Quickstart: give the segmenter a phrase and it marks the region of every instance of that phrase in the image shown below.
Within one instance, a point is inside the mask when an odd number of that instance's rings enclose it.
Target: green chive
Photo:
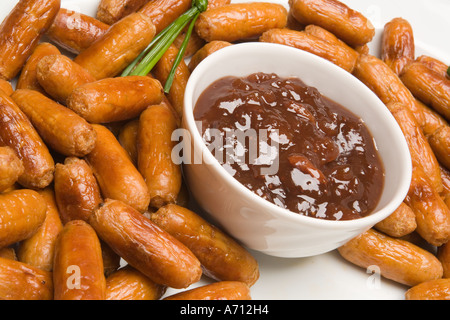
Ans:
[[[197,14],[191,22],[184,39],[181,45],[171,70],[166,81],[164,88],[165,93],[169,92],[173,82],[176,71],[176,70],[184,56],[188,43],[190,37],[192,33],[194,26],[199,14]]]
[[[165,93],[169,92],[172,84],[176,69],[183,58],[188,42],[193,30],[195,22],[201,12],[205,11],[208,5],[208,0],[193,0],[191,8],[180,16],[167,27],[158,34],[141,54],[122,72],[121,76],[136,75],[144,76],[149,73],[161,58],[184,28],[190,23],[189,27],[184,40],[177,55],[165,85]]]

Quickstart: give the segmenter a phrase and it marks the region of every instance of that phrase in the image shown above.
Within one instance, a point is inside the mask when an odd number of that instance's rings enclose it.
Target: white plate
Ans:
[[[316,257],[293,259],[276,258],[257,253],[253,253],[259,262],[261,275],[259,281],[251,288],[252,298],[256,300],[392,300],[403,300],[406,287],[380,277],[348,263],[341,258],[337,252],[333,251]],[[450,65],[450,42],[447,34],[450,29],[450,22],[447,17],[450,10],[450,1],[444,0],[343,0],[347,5],[368,17],[378,30],[377,35],[370,45],[371,53],[375,55],[379,55],[380,33],[385,23],[396,17],[402,17],[408,20],[414,28],[417,55],[426,54],[436,57]],[[61,0],[63,7],[91,15],[95,15],[98,0]],[[14,0],[0,0],[0,22],[5,17],[18,1]],[[271,0],[287,6],[287,0]],[[205,279],[191,287],[196,287],[209,281]],[[170,289],[166,294],[171,294],[177,291]],[[239,2],[246,2],[250,0],[239,0]]]

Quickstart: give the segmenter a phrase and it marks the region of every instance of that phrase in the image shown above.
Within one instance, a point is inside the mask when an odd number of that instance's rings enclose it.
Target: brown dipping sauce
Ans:
[[[241,183],[259,196],[281,207],[302,215],[329,220],[345,220],[356,219],[369,215],[376,207],[380,199],[384,183],[384,170],[372,136],[361,119],[340,105],[321,95],[316,88],[307,86],[298,78],[283,79],[274,74],[256,73],[245,78],[227,77],[218,80],[208,87],[200,96],[194,110],[194,116],[204,140],[223,167]],[[255,161],[256,157],[250,157],[251,143],[256,138],[252,133],[243,145],[241,136],[230,134],[238,130],[245,132],[250,129],[257,133],[266,131],[266,135],[259,134],[257,143],[259,152],[263,155],[267,147],[276,146],[276,153],[278,162],[277,170],[269,174],[262,174],[262,168],[274,168],[274,162]],[[218,147],[216,137],[213,133],[220,132],[223,148]],[[235,156],[243,153],[248,155],[244,158]]]

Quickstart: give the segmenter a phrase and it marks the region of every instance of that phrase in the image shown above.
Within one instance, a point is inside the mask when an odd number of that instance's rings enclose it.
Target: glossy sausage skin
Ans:
[[[447,72],[449,66],[445,63],[437,58],[425,55],[419,55],[421,56],[417,57],[415,61],[422,63],[430,69],[436,72],[442,76],[443,77],[450,78],[450,77]]]
[[[180,242],[133,208],[117,200],[106,199],[104,203],[90,218],[90,223],[99,235],[112,249],[132,266],[158,284],[175,288],[184,288],[200,280],[202,273],[200,263],[191,251]]]
[[[64,224],[72,220],[81,220],[88,221],[89,217],[102,201],[99,186],[91,168],[85,160],[74,157],[67,157],[64,162],[56,164],[54,183],[55,195],[56,201],[58,206],[61,219]]]
[[[450,209],[445,203],[433,186],[428,177],[421,168],[417,166],[413,166],[411,184],[405,201],[416,214],[417,232],[429,243],[436,246],[441,246],[450,240]]]
[[[433,151],[438,161],[448,169],[450,169],[450,126],[446,125],[437,130],[428,136],[428,140]]]
[[[153,105],[144,110],[140,116],[137,138],[138,169],[144,178],[148,187],[150,194],[150,206],[157,208],[169,203],[175,203],[181,186],[182,178],[182,174],[180,165],[175,163],[172,158],[172,150],[176,143],[172,141],[172,134],[177,128],[177,122],[170,109],[163,105]]]
[[[105,123],[129,120],[138,117],[141,112],[150,105],[161,103],[164,94],[163,89],[159,81],[146,76],[128,76],[126,77],[108,78],[85,84],[75,89],[67,100],[67,106],[88,121],[92,123]]]
[[[296,20],[305,25],[313,24],[323,27],[332,33],[352,47],[364,45],[372,40],[375,34],[375,29],[369,20],[359,12],[350,8],[342,2],[337,0],[290,0],[289,5]]]
[[[259,40],[263,42],[276,43],[286,45],[306,51],[328,60],[332,62],[347,71],[352,72],[355,66],[359,54],[353,49],[327,41],[305,32],[286,29],[272,29],[263,33]]]
[[[430,106],[444,117],[448,121],[450,121],[450,79],[446,78],[419,62],[414,62],[405,67],[400,77],[405,85],[417,99]]]
[[[380,232],[371,229],[358,236],[339,248],[338,251],[344,259],[360,267],[365,268],[375,265],[379,267],[383,277],[409,286],[413,286],[422,282],[441,278],[443,273],[442,266],[435,256],[429,252],[407,241],[389,237]]]
[[[111,25],[118,21],[124,17],[138,10],[145,4],[150,0],[101,0],[98,6],[96,15],[97,19],[109,25]]]
[[[385,25],[383,32],[382,39],[381,58],[396,74],[400,74],[404,67],[415,59],[415,45],[413,29],[408,21],[402,18],[394,18]]]
[[[196,32],[192,32],[192,33],[185,48],[184,57],[187,58],[191,57],[196,52],[206,43],[202,38],[200,38]],[[186,31],[184,29],[177,37],[172,44],[179,49],[180,49],[181,46],[184,40],[186,35]]]
[[[52,273],[26,264],[21,262],[0,257],[0,300],[53,300],[53,288]]]
[[[164,298],[164,300],[251,300],[251,295],[249,287],[245,283],[236,281],[220,281],[178,293]]]
[[[17,261],[16,251],[14,247],[4,247],[0,249],[0,258],[10,259],[16,261]]]
[[[27,116],[42,138],[47,144],[51,148],[60,153],[67,156],[84,156],[93,150],[96,142],[96,133],[91,125],[84,119],[72,111],[40,93],[36,91],[27,89],[21,89],[15,91],[11,96],[19,107]]]
[[[138,12],[143,14],[150,18],[156,29],[156,33],[159,33],[161,31],[191,7],[191,0],[153,0],[147,2]]]
[[[225,47],[232,45],[230,42],[224,41],[220,41],[216,40],[218,41],[212,41],[206,44],[201,48],[192,56],[190,61],[188,65],[188,67],[191,73],[196,67],[196,66],[208,56],[213,53]]]
[[[402,103],[413,113],[416,120],[420,126],[425,126],[425,119],[421,109],[418,105],[415,98],[412,94],[400,79],[398,75],[382,60],[372,55],[361,54],[357,60],[353,73],[356,77],[373,91],[380,99],[385,104],[396,102]]]
[[[41,195],[33,190],[23,189],[21,190],[12,191],[4,194],[0,194],[0,218],[2,223],[0,225],[0,247],[5,247],[7,246],[28,238],[35,233],[45,220],[47,210],[47,206]]]
[[[127,265],[108,276],[106,280],[106,300],[158,300],[162,297],[166,290],[166,287],[155,283],[146,276],[136,269],[129,265]]]
[[[151,214],[151,219],[162,228],[171,234],[184,244],[195,254],[202,264],[205,274],[219,281],[241,281],[251,286],[259,279],[259,268],[256,259],[246,250],[233,239],[192,211],[177,205],[173,204],[161,208],[155,213]]]
[[[184,98],[184,94],[188,80],[190,76],[190,72],[185,62],[182,60],[178,66],[176,70],[172,85],[170,90],[167,95],[167,97],[170,103],[174,108],[178,114],[179,117],[182,118],[183,112]],[[163,86],[165,85],[167,78],[172,68],[174,61],[179,50],[172,44],[155,66],[152,72],[156,79],[160,81]]]
[[[400,103],[390,103],[386,105],[396,120],[404,135],[408,145],[413,165],[421,167],[432,183],[434,187],[438,192],[442,191],[442,181],[440,173],[439,163],[432,149],[421,128],[417,123],[413,115],[410,110]]]
[[[60,0],[20,0],[4,20],[0,26],[0,78],[10,80],[17,76],[31,54],[38,44],[41,37],[48,29],[52,23],[60,7]]]
[[[38,91],[46,95],[46,91],[43,89],[38,80],[36,71],[37,65],[41,59],[49,55],[57,55],[61,54],[58,48],[52,44],[45,42],[39,44],[33,52],[30,57],[27,61],[18,79],[16,89],[29,89]]]
[[[3,79],[0,79],[0,90],[4,92],[5,94],[9,96],[10,95],[14,92],[14,88],[12,86],[11,82],[8,81]]]
[[[56,244],[54,262],[53,278],[54,288],[54,300],[104,300],[106,291],[106,282],[104,274],[103,263],[100,242],[95,232],[91,226],[84,221],[78,220],[74,220],[65,224]]]
[[[374,227],[375,229],[395,238],[399,238],[407,235],[415,231],[417,227],[416,218],[413,210],[406,204],[403,201],[400,206],[388,217],[378,223]]]
[[[135,119],[130,121],[123,125],[118,134],[118,140],[123,148],[127,151],[133,163],[137,166],[138,155],[137,150],[137,139],[139,127],[139,119]]]
[[[12,148],[8,147],[0,147],[0,193],[5,191],[12,187],[16,183],[18,179],[24,172],[24,168],[21,160],[17,156]]]
[[[408,300],[450,300],[450,279],[446,278],[444,279],[440,279],[428,281],[417,285],[409,289],[405,294],[405,299]]]
[[[442,263],[444,272],[443,273],[443,277],[446,278],[450,278],[450,243],[447,243],[438,248],[438,251],[437,256],[441,263]]]
[[[245,40],[258,37],[264,32],[273,28],[284,28],[287,23],[287,11],[282,5],[268,2],[252,2],[250,3],[232,3],[205,11],[200,15],[195,24],[195,30],[199,36],[208,42],[215,40],[219,40],[231,42],[239,40]]]
[[[148,189],[144,179],[132,162],[128,154],[120,144],[114,134],[105,127],[101,125],[93,125],[97,133],[97,142],[93,151],[85,157],[86,160],[91,167],[98,182],[103,197],[120,200],[141,212],[145,212],[150,202],[150,197]]]
[[[66,56],[62,55],[48,55],[42,58],[41,58],[36,67],[36,75],[39,85],[44,89],[46,93],[61,104],[66,105],[67,99],[75,89],[84,84],[96,81],[96,79],[86,70],[74,62]]]
[[[57,14],[52,24],[46,34],[47,37],[53,42],[71,53],[78,54],[92,45],[93,43],[104,35],[110,26],[94,18],[78,12],[64,8],[61,8]]]
[[[0,142],[7,146],[11,147],[22,162],[25,170],[18,180],[21,185],[27,188],[45,188],[53,181],[54,165],[54,161],[48,149],[26,115],[25,115],[11,98],[2,92],[0,92]]]
[[[432,134],[438,130],[443,127],[448,126],[448,122],[439,114],[434,110],[420,101],[416,99],[416,106],[421,112],[423,116],[424,122],[421,127],[425,135],[428,136]]]
[[[74,61],[86,69],[98,80],[116,76],[121,72],[144,50],[151,41],[155,35],[155,28],[150,19],[144,15],[139,13],[133,13],[119,21],[110,27],[101,38],[79,54]]]
[[[45,220],[39,228],[30,238],[26,239],[19,244],[17,251],[18,260],[46,271],[53,271],[53,265],[54,251],[57,238],[63,227],[55,199],[53,188],[49,187],[38,192],[44,200],[47,206],[47,211]]]

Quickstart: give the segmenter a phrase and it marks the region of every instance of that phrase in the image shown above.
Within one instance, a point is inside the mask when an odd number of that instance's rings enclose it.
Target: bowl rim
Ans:
[[[311,53],[281,44],[258,42],[237,43],[221,49],[205,58],[192,72],[186,86],[184,98],[183,125],[189,132],[191,136],[191,142],[194,146],[194,150],[200,150],[202,157],[203,165],[208,165],[225,180],[227,184],[238,190],[244,195],[259,206],[265,207],[277,216],[290,222],[328,229],[341,230],[368,228],[392,214],[406,197],[410,185],[412,174],[412,163],[407,142],[398,124],[383,102],[379,99],[377,95],[358,79],[348,72],[331,62]],[[253,192],[228,173],[208,149],[195,123],[193,112],[195,107],[192,102],[195,87],[202,74],[210,69],[211,65],[220,62],[222,58],[241,50],[248,49],[258,50],[266,54],[275,50],[283,51],[302,56],[308,63],[327,64],[331,72],[345,78],[345,82],[353,82],[357,89],[363,90],[371,104],[378,105],[377,109],[390,124],[397,133],[397,139],[401,147],[398,151],[398,159],[404,163],[402,175],[404,177],[403,181],[399,182],[400,186],[390,201],[383,207],[367,216],[350,220],[328,220],[302,215],[281,207],[261,197]]]

